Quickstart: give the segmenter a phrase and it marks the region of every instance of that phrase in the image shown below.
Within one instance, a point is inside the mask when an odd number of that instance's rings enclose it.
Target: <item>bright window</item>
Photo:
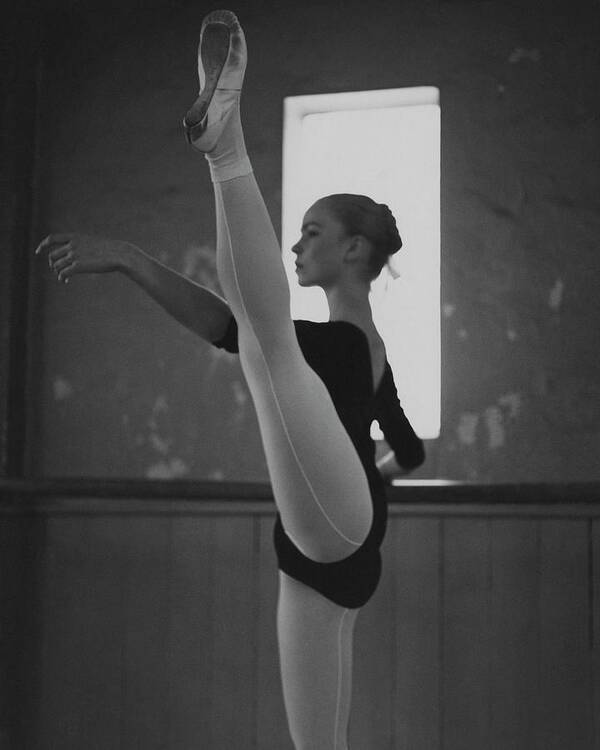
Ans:
[[[421,438],[439,437],[440,425],[440,127],[439,91],[432,86],[389,90],[288,97],[284,104],[283,212],[282,231],[283,255],[292,293],[292,317],[320,321],[329,319],[324,293],[319,288],[299,288],[294,268],[294,258],[291,248],[299,237],[304,212],[319,197],[338,192],[361,193],[389,206],[396,218],[404,246],[373,284],[372,301],[375,322],[384,340],[403,408]]]

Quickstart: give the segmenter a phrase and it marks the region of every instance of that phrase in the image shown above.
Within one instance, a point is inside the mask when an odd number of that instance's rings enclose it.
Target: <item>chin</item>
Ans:
[[[309,275],[305,275],[301,273],[302,274],[297,274],[297,282],[300,287],[311,287],[320,286],[320,283],[319,279],[315,279],[313,275],[312,279]]]
[[[302,287],[310,287],[317,286],[316,282],[308,280],[306,280],[298,279],[298,285]]]

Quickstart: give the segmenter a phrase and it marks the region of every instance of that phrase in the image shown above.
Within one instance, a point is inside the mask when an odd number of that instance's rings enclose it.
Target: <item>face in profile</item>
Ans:
[[[327,209],[326,205],[320,202],[315,202],[304,215],[300,240],[293,246],[292,250],[296,256],[296,271],[299,285],[304,287],[319,286],[325,289],[336,284],[342,274],[348,237],[341,222]]]

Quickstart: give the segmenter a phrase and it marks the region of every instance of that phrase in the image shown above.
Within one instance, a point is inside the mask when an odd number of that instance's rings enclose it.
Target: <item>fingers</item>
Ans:
[[[58,281],[63,281],[67,283],[69,277],[74,271],[76,264],[75,254],[70,243],[54,249],[48,255],[48,262],[49,266],[57,275]]]
[[[52,250],[48,254],[48,264],[49,268],[56,271],[58,264],[65,260],[65,259],[73,256],[73,249],[71,243],[67,243]]]
[[[74,256],[72,252],[69,251],[63,255],[58,259],[53,261],[51,265],[52,269],[58,274],[60,274],[60,271],[72,264],[74,260]]]
[[[58,246],[63,245],[69,242],[73,239],[74,235],[70,233],[68,234],[52,234],[47,236],[38,246],[35,251],[36,256],[45,250],[50,250]]]
[[[75,235],[70,234],[53,234],[46,237],[38,246],[35,251],[36,256],[47,251],[49,268],[55,272],[58,280],[67,283],[70,276],[76,272],[76,262],[74,252],[74,245]]]
[[[58,281],[60,282],[69,283],[69,277],[75,273],[76,273],[77,261],[68,261],[66,265],[64,265],[58,273],[57,276]]]
[[[50,263],[52,269],[57,275],[57,280],[60,282],[68,283],[68,279],[75,271],[77,263],[74,253],[70,250],[64,250],[58,255],[53,257]]]

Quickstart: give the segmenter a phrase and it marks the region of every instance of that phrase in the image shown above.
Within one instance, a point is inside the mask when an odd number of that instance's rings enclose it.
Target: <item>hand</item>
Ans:
[[[410,470],[399,465],[396,459],[393,451],[389,451],[388,453],[379,459],[376,463],[377,468],[385,482],[388,484],[392,484],[393,480],[406,476],[410,473]]]
[[[103,273],[121,270],[124,264],[124,256],[128,248],[127,243],[98,237],[70,233],[68,234],[56,234],[50,235],[43,240],[35,251],[36,256],[47,251],[49,267],[57,274],[58,280],[67,284],[71,275],[85,273]]]

